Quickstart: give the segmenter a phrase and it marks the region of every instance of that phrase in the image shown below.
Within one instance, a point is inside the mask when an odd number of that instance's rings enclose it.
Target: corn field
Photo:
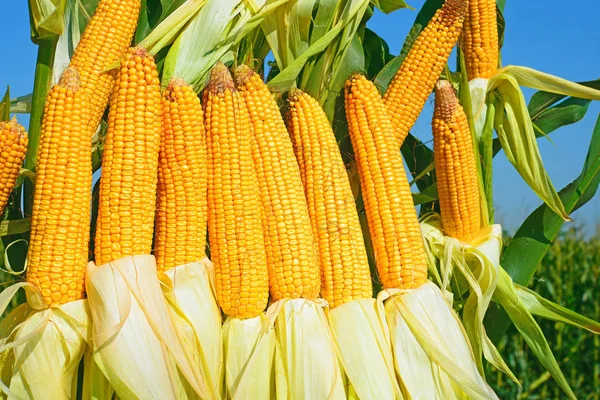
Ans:
[[[407,13],[412,7],[401,0],[29,0],[31,39],[38,49],[33,91],[13,97],[8,87],[0,103],[0,397],[8,399],[206,399],[257,400],[580,398],[598,399],[600,310],[593,297],[598,288],[598,238],[584,239],[578,228],[562,229],[573,213],[595,197],[600,181],[600,116],[578,176],[564,188],[556,188],[545,168],[538,141],[585,116],[592,101],[600,100],[600,80],[574,82],[524,66],[503,64],[505,0],[424,0],[398,55],[390,53],[388,43],[366,24],[375,13]],[[505,157],[541,203],[509,239],[495,218],[493,158]],[[433,105],[432,142],[423,142],[411,133],[428,100]],[[535,91],[527,101],[522,88]]]

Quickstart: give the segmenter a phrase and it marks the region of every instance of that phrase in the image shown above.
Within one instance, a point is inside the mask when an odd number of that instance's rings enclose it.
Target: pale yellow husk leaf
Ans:
[[[453,292],[452,296],[445,296],[449,298],[456,296],[468,298],[463,306],[462,321],[470,342],[479,371],[483,374],[482,356],[498,369],[507,374],[514,382],[518,383],[517,379],[503,359],[495,346],[488,338],[484,327],[483,320],[497,285],[502,243],[502,228],[498,224],[482,229],[481,234],[470,243],[462,243],[456,239],[444,236],[439,215],[433,214],[428,216],[422,221],[421,226],[428,255],[436,260],[430,264],[438,268],[432,276],[437,277],[437,282],[443,292]]]
[[[380,301],[385,301],[386,318],[390,328],[396,370],[402,381],[407,397],[423,399],[494,399],[498,398],[478,372],[468,340],[460,322],[438,287],[431,281],[416,289],[406,291],[395,289],[381,291],[378,297]]]
[[[329,311],[328,315],[329,321],[343,368],[358,399],[403,399],[402,394],[396,378],[389,334],[389,329],[385,320],[385,312],[382,303],[372,298],[349,301]]]
[[[27,303],[19,306],[8,315],[0,325],[0,347],[2,374],[1,390],[10,399],[46,399],[50,396],[54,399],[74,399],[76,394],[77,377],[78,367],[91,334],[88,304],[86,300],[79,300],[68,303],[56,308],[46,308],[40,292],[35,286],[26,282],[20,282],[6,288],[0,295],[0,315],[4,313],[11,300],[21,287],[26,291]]]
[[[263,314],[253,318],[243,319],[228,317],[223,326],[224,347],[226,371],[225,376],[228,398],[235,400],[268,400],[273,398],[275,391],[274,376],[275,332],[273,323]]]
[[[84,355],[84,375],[82,393],[82,398],[86,400],[113,400],[114,390],[108,380],[104,375],[94,360],[92,349],[88,346]]]
[[[468,82],[471,101],[471,108],[475,125],[475,129],[477,140],[480,138],[485,124],[487,111],[486,99],[487,95],[488,79],[484,78],[476,78]]]
[[[267,317],[275,323],[276,344],[275,359],[275,372],[276,398],[281,400],[294,399],[318,399],[329,400],[346,399],[343,377],[335,349],[334,343],[324,310],[327,304],[324,300],[292,299],[284,299],[274,303],[267,309]]]
[[[200,261],[179,266],[165,271],[161,279],[163,292],[165,296],[171,319],[181,333],[183,339],[182,343],[185,350],[192,358],[192,366],[199,369],[198,372],[203,371],[212,398],[219,398],[222,392],[223,370],[223,358],[221,326],[222,322],[221,313],[216,301],[214,287],[214,268],[212,263],[207,257]]]
[[[161,399],[210,398],[206,380],[193,365],[193,360],[183,347],[180,333],[172,322],[158,279],[154,257],[150,255],[140,255],[125,258],[100,266],[89,263],[86,276],[86,286],[93,325],[93,337],[94,359],[120,398]]]

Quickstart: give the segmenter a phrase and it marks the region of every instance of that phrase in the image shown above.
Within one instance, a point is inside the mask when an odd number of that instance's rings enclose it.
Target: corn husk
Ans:
[[[182,345],[182,336],[171,320],[164,296],[158,280],[154,257],[149,254],[123,258],[101,266],[89,263],[86,276],[86,286],[93,325],[92,335],[94,354],[94,360],[120,398],[162,399],[209,398],[209,389],[205,379],[193,365],[193,361]]]
[[[471,102],[471,108],[475,125],[476,138],[479,142],[485,124],[487,109],[486,103],[488,80],[487,78],[476,78],[468,82]]]
[[[54,399],[75,399],[78,367],[90,336],[90,321],[87,300],[79,300],[64,304],[57,308],[44,308],[44,303],[39,290],[29,283],[21,282],[7,288],[0,295],[0,315],[4,312],[13,297],[21,287],[26,291],[28,303],[20,305],[5,318],[0,326],[1,337],[0,350],[2,357],[2,381],[0,388],[9,398],[20,399],[46,399],[50,396]]]
[[[275,355],[275,373],[276,395],[277,399],[325,399],[329,400],[346,399],[343,377],[335,350],[335,346],[324,310],[327,304],[324,300],[290,299],[284,299],[274,303],[267,309],[267,317],[275,323],[276,346]]]
[[[92,349],[88,346],[84,354],[84,375],[82,389],[82,398],[92,400],[113,400],[114,390],[108,380],[101,371],[94,359]]]
[[[268,400],[274,397],[275,389],[273,368],[275,349],[275,332],[272,322],[263,314],[253,318],[243,319],[228,317],[223,327],[224,347],[226,370],[225,375],[228,398],[235,400]]]
[[[186,353],[191,356],[193,366],[203,371],[212,398],[219,398],[222,392],[223,370],[222,337],[221,328],[222,322],[221,313],[216,301],[214,287],[214,268],[208,257],[198,262],[182,265],[165,271],[161,279],[163,292],[165,296],[172,321],[178,328],[182,335],[182,344]]]
[[[350,384],[349,398],[370,399],[403,399],[402,394],[396,378],[389,334],[389,329],[385,320],[385,312],[382,303],[372,298],[354,300],[339,306],[329,311],[328,315],[329,321],[343,368]]]
[[[386,318],[390,328],[396,370],[403,384],[406,397],[428,399],[498,399],[495,394],[482,377],[477,369],[467,337],[461,324],[440,290],[435,284],[429,282],[416,289],[406,291],[397,289],[382,291],[378,297],[380,301],[385,301]]]

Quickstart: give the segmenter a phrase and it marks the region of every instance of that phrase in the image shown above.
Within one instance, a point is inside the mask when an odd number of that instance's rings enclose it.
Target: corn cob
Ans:
[[[38,287],[47,306],[56,307],[68,302],[82,299],[84,295],[84,276],[88,258],[90,219],[92,173],[91,166],[91,133],[87,124],[88,106],[86,98],[80,86],[78,71],[68,68],[63,74],[58,84],[53,87],[48,95],[44,110],[36,170],[36,185],[34,195],[30,240],[28,258],[27,281]]]
[[[205,257],[206,233],[206,214],[207,210],[206,199],[207,182],[206,171],[206,146],[202,108],[198,97],[191,86],[180,79],[172,79],[163,96],[163,135],[161,139],[158,173],[158,197],[156,219],[155,247],[154,252],[157,259],[157,270],[162,271],[184,264],[199,261]]]
[[[241,65],[235,72],[236,84],[250,115],[253,134],[252,153],[254,164],[257,174],[263,210],[263,225],[269,270],[270,293],[273,302],[284,298],[317,298],[320,291],[320,273],[307,205],[299,170],[289,135],[277,104],[262,79],[247,66]]]
[[[447,81],[442,80],[436,84],[435,109],[432,123],[434,140],[434,153],[438,191],[443,228],[446,235],[468,243],[479,233],[481,225],[480,220],[480,202],[477,169],[467,117],[458,101],[452,85]]]
[[[0,159],[2,164],[0,167],[0,216],[1,216],[10,196],[18,176],[19,172],[24,160],[27,149],[28,139],[25,129],[14,119],[9,122],[0,122]]]
[[[156,198],[158,159],[162,126],[162,106],[158,73],[152,56],[142,48],[137,47],[129,50],[123,60],[115,85],[115,93],[111,101],[102,165],[102,176],[100,186],[98,218],[95,240],[95,258],[98,266],[127,256],[150,254],[152,249]]]
[[[116,73],[111,71],[103,72],[122,58],[126,53],[129,47],[136,28],[140,7],[140,0],[100,0],[96,10],[83,33],[80,41],[76,47],[71,60],[69,66],[78,70],[81,78],[81,85],[87,95],[90,106],[90,127],[93,132],[98,126],[106,108],[112,91]]]
[[[354,198],[347,173],[333,131],[325,114],[318,102],[308,94],[298,90],[294,90],[290,93],[287,123],[300,169],[320,261],[322,286],[321,295],[334,308],[349,301],[372,297],[372,286],[368,260]]]
[[[489,78],[493,76],[498,68],[499,58],[499,50],[496,5],[495,0],[469,0],[469,8],[464,23],[461,41],[461,45],[464,51],[468,78],[470,80],[477,78]]]
[[[427,263],[420,228],[409,187],[401,156],[395,143],[388,138],[393,132],[393,126],[386,113],[385,107],[374,84],[361,75],[355,75],[346,82],[346,112],[349,130],[360,177],[362,192],[379,275],[384,288],[412,289],[418,287],[427,281]]]
[[[241,318],[257,317],[266,307],[268,299],[268,275],[265,246],[261,223],[262,213],[261,209],[257,176],[253,166],[251,150],[250,123],[249,117],[240,94],[236,91],[232,78],[226,66],[220,63],[213,68],[208,85],[204,91],[205,123],[207,135],[208,163],[208,226],[211,255],[215,268],[217,298],[224,313],[230,316]]]
[[[439,77],[461,32],[463,21],[465,17],[467,5],[467,0],[446,0],[444,5],[440,8],[420,34],[392,80],[384,96],[384,102],[396,136],[401,146],[416,121],[435,84]]]

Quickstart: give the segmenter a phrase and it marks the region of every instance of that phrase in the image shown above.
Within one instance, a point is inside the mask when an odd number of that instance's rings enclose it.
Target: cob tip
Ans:
[[[435,87],[435,112],[443,121],[450,121],[459,106],[459,105],[455,90],[450,82],[446,80],[439,80]]]
[[[80,80],[80,75],[78,71],[74,68],[67,68],[62,74],[58,83],[60,86],[64,87],[70,91],[74,92],[78,91],[81,85]]]
[[[176,93],[178,88],[189,86],[185,80],[181,78],[174,77],[170,79],[170,81],[163,94],[163,97],[167,100],[171,102],[177,101],[178,96]]]
[[[440,21],[447,27],[451,27],[454,23],[455,17],[465,17],[467,13],[468,7],[468,0],[446,0],[444,4],[441,9]]]
[[[243,86],[247,84],[257,73],[248,66],[244,64],[242,64],[235,69],[234,74],[234,78],[236,86]]]
[[[235,92],[236,90],[234,82],[230,72],[228,68],[221,62],[217,62],[211,71],[208,83],[206,87],[206,92],[212,94],[221,94],[227,91]]]
[[[18,121],[15,114],[10,121],[0,121],[0,131],[4,130],[6,126],[9,126],[10,130],[13,135],[19,135],[19,137],[27,137],[27,132],[24,127],[20,124],[19,125]]]

